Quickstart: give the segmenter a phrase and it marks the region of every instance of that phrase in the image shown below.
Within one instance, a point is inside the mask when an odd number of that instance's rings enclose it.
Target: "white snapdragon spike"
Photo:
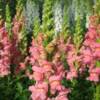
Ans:
[[[89,15],[87,13],[86,20],[86,28],[90,27],[89,26]]]
[[[38,6],[33,2],[30,0],[31,1],[27,1],[26,6],[24,10],[24,14],[26,22],[26,27],[28,31],[32,31],[32,27],[35,16],[39,16],[39,6]]]
[[[62,6],[61,8],[62,4],[60,3],[56,3],[54,9],[54,16],[55,30],[55,36],[57,33],[62,31],[62,19],[63,21],[62,12]]]
[[[94,4],[96,4],[97,0],[93,0]]]

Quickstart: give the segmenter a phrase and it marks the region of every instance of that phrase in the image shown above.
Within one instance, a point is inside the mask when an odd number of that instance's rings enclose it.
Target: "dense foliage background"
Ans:
[[[100,100],[100,0],[0,0],[0,100],[58,100]],[[44,66],[44,64],[53,67],[46,69],[51,73],[42,72],[43,68],[41,70],[40,66]],[[35,88],[43,89],[43,94]],[[42,81],[41,77],[42,73],[46,78],[45,77]],[[51,80],[59,83],[52,84]],[[33,67],[38,65],[40,69]],[[63,88],[65,89],[58,90],[59,87]],[[51,91],[55,90],[54,95]],[[37,99],[36,95],[40,95]],[[64,95],[64,97],[60,97],[60,95]],[[52,85],[56,85],[53,88]],[[47,88],[47,83],[48,85],[48,91]],[[47,95],[45,98],[45,94]],[[83,58],[80,57],[85,57]],[[66,97],[65,95],[66,92]]]

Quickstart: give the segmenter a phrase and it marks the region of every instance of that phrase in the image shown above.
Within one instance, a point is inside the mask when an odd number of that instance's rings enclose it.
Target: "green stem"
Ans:
[[[96,88],[94,95],[94,99],[92,100],[100,100],[100,84],[98,84],[97,83]]]

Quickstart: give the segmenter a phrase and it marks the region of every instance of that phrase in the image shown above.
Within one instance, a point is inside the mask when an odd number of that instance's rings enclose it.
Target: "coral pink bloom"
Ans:
[[[33,92],[32,93],[31,97],[32,99],[33,100],[47,100],[47,96],[48,88],[48,84],[44,82],[42,83],[36,84],[35,86],[31,86],[29,87],[29,91]]]
[[[52,71],[52,67],[51,63],[50,63],[46,61],[44,61],[42,65],[43,68],[45,72]]]
[[[50,86],[50,90],[52,94],[55,94],[56,91],[60,91],[62,88],[61,81],[61,77],[59,76],[53,75],[55,76],[51,76],[49,79]]]
[[[94,40],[86,39],[83,43],[83,45],[91,47],[89,46],[93,46]]]
[[[90,75],[87,79],[91,81],[98,82],[99,80],[99,76],[95,73],[90,73]]]
[[[52,72],[53,74],[53,71],[51,63],[50,63],[46,61],[44,61],[42,65],[41,65],[43,70],[44,70],[45,77],[48,79],[50,76]]]
[[[32,56],[29,58],[30,64],[34,65],[35,61],[34,57]]]
[[[25,63],[20,63],[20,67],[19,65],[20,69],[25,70],[26,66]]]
[[[0,77],[2,77],[9,74],[10,73],[10,69],[8,68],[10,68],[9,63],[6,63],[5,60],[4,62],[2,58],[0,61]]]
[[[67,62],[70,68],[74,68],[75,66],[74,64],[77,60],[77,62],[81,62],[82,60],[82,56],[78,56],[73,52],[69,52],[67,56]]]
[[[86,49],[82,51],[83,57],[83,62],[86,64],[88,64],[92,62],[93,60],[93,55],[90,49]]]
[[[90,69],[90,75],[87,79],[91,81],[98,82],[100,81],[100,77],[99,79],[100,75],[100,68],[92,68],[94,69]]]
[[[67,98],[68,93],[72,92],[69,90],[71,89],[67,89],[60,91],[58,95],[55,99],[56,100],[68,100],[68,96]]]
[[[13,21],[13,26],[12,30],[14,34],[16,34],[20,31],[21,27],[21,22],[18,22],[16,19],[16,17]]]
[[[77,72],[74,68],[72,69],[70,69],[72,70],[68,72],[66,78],[66,79],[71,80],[74,78],[77,78],[78,77]]]
[[[76,53],[76,51],[73,45],[71,47],[69,44],[70,48],[67,48],[70,50],[66,52],[68,52],[66,59],[67,57],[67,62],[70,67],[73,68],[74,67],[74,63],[75,61],[80,62],[81,60],[81,56],[78,56]]]
[[[30,47],[30,51],[32,58],[33,56],[35,60],[39,59],[39,54],[40,56],[38,48],[34,47]]]
[[[75,57],[73,53],[74,52],[69,52],[67,56],[67,62],[70,67],[74,67],[74,64],[73,64],[76,58]]]
[[[44,76],[44,74],[43,76],[44,71],[42,67],[33,66],[32,68],[33,72],[33,76],[36,81],[40,81],[43,80]]]
[[[94,51],[93,55],[96,59],[100,60],[100,43],[94,43]]]
[[[89,28],[89,30],[86,35],[86,39],[88,37],[90,39],[95,40],[97,38],[97,34],[96,30],[92,28],[93,29]]]
[[[61,76],[64,77],[65,73],[64,67],[63,64],[58,64],[60,65],[56,66],[57,70],[56,68],[56,74]]]

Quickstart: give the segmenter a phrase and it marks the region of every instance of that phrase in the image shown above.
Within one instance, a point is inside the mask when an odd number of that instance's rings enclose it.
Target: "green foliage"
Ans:
[[[96,61],[96,67],[100,67],[100,61]]]
[[[96,86],[96,90],[95,91],[93,100],[100,100],[100,85],[99,82]]]
[[[0,100],[30,100],[29,97],[30,99],[29,95],[30,97],[30,92],[28,90],[29,86],[35,83],[34,82],[34,81],[29,80],[29,78],[25,76],[24,77],[22,73],[18,73],[20,74],[17,74],[17,76],[14,76],[10,75],[3,78],[0,78]]]
[[[1,18],[5,19],[5,1],[1,0],[0,1],[0,19],[3,19]]]
[[[94,91],[94,86],[92,86],[91,82],[90,82],[83,78],[78,78],[80,79],[74,80],[72,81],[73,85],[72,83],[72,90],[70,95],[69,96],[69,100],[92,100]]]

